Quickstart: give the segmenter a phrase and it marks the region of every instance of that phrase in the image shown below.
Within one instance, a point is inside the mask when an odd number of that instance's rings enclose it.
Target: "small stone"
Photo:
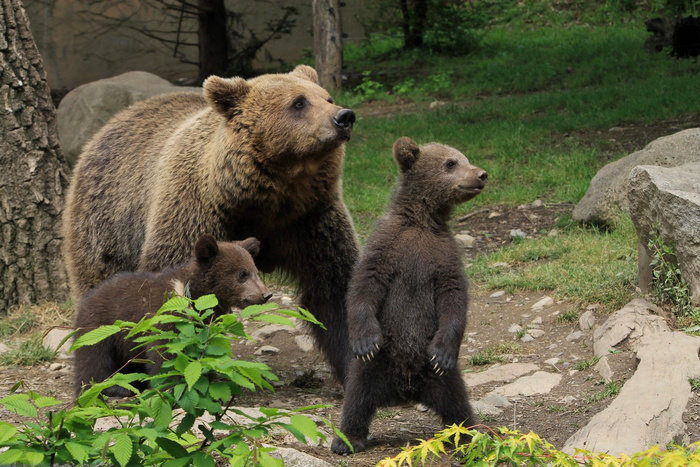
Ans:
[[[287,296],[284,296],[280,298],[279,305],[283,307],[289,307],[294,305],[294,300],[291,298]]]
[[[469,249],[473,248],[476,240],[476,238],[469,235],[465,233],[461,233],[454,236],[459,245],[464,248]]]
[[[540,329],[531,329],[527,332],[534,338],[538,338],[543,336],[544,334],[545,336],[545,331]]]
[[[519,229],[512,229],[510,232],[510,237],[513,238],[523,238],[527,237],[527,235],[523,230]]]
[[[497,263],[492,263],[490,266],[490,268],[508,268],[509,266],[509,264],[505,262],[495,262]]]
[[[600,304],[596,303],[596,304],[587,305],[586,310],[596,311],[599,307],[600,309]]]
[[[251,335],[251,337],[256,340],[266,339],[279,332],[296,333],[295,328],[289,326],[278,324],[274,324],[265,326],[255,331]]]
[[[612,382],[614,373],[609,364],[607,356],[602,356],[594,368],[601,376],[606,382]]]
[[[522,331],[523,330],[522,326],[521,326],[517,324],[513,324],[509,327],[508,332],[513,333],[517,333]]]
[[[0,343],[0,353],[6,352],[10,349],[9,348],[6,344]]]
[[[534,208],[538,208],[544,206],[544,204],[542,200],[538,199],[539,200],[536,200],[530,205]]]
[[[482,400],[478,400],[471,403],[472,408],[475,413],[482,416],[484,415],[489,416],[496,416],[501,414],[502,410]]]
[[[576,402],[577,399],[573,396],[572,395],[568,395],[560,400],[560,403],[562,403],[566,405],[569,405],[575,402]]]
[[[547,234],[548,237],[554,237],[558,236],[559,232],[557,229],[551,229]]]
[[[49,370],[52,371],[56,371],[60,370],[64,368],[64,365],[61,363],[53,363],[49,366]]]
[[[500,291],[495,292],[489,296],[491,297],[489,298],[498,298],[505,295],[506,293],[506,292],[502,290],[498,290]]]
[[[266,345],[261,347],[253,353],[258,356],[268,354],[266,355],[272,354],[276,354],[280,352],[281,351],[277,348],[273,346]]]
[[[533,336],[529,334],[524,334],[526,335],[522,336],[520,340],[523,342],[530,342],[534,341],[534,337]]]
[[[560,362],[560,359],[556,357],[555,357],[544,361],[544,364],[554,366]]]
[[[570,342],[575,342],[579,341],[582,337],[582,335],[581,331],[575,331],[566,336],[566,340]]]
[[[490,219],[498,217],[500,217],[503,215],[500,212],[494,211],[488,215],[489,220]]]
[[[557,348],[558,346],[558,344],[554,343],[550,345],[546,348],[549,350],[553,350]]]
[[[539,316],[532,320],[531,324],[536,325],[541,325],[543,322],[543,320],[541,316]]]
[[[415,409],[420,412],[426,412],[428,409],[429,408],[425,405],[421,403],[417,404],[416,403]]]
[[[496,407],[508,407],[512,405],[508,400],[508,399],[501,395],[496,393],[490,393],[481,400]]]
[[[314,340],[308,335],[299,335],[294,337],[295,342],[300,349],[304,352],[309,352],[313,350],[314,346]]]
[[[531,309],[534,311],[540,311],[546,307],[548,307],[554,304],[554,302],[552,298],[548,296],[542,297],[539,301],[532,305]]]
[[[588,331],[592,329],[596,322],[596,318],[593,310],[586,310],[579,318],[579,328],[583,331]]]

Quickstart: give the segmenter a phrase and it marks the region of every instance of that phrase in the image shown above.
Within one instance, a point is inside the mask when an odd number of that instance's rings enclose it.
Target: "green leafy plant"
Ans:
[[[652,286],[651,295],[661,302],[672,305],[677,316],[691,318],[695,323],[700,323],[700,307],[694,306],[688,284],[682,276],[676,261],[674,248],[663,240],[657,228],[653,226],[648,245],[652,258],[651,264],[652,272]]]
[[[600,357],[592,357],[587,359],[581,360],[579,360],[573,365],[574,369],[581,371],[588,369],[597,364],[600,359]]]
[[[14,385],[10,395],[0,400],[6,409],[31,420],[16,425],[0,422],[0,448],[7,448],[0,456],[0,464],[37,465],[69,464],[194,466],[214,466],[217,459],[226,459],[233,465],[282,465],[269,454],[275,448],[263,447],[262,441],[274,429],[283,428],[301,441],[317,441],[325,436],[313,421],[301,413],[323,406],[311,406],[293,410],[260,407],[260,415],[252,415],[232,407],[235,398],[245,390],[272,389],[271,382],[278,379],[265,364],[234,359],[230,341],[248,338],[241,321],[248,319],[291,325],[294,317],[320,325],[307,311],[278,310],[274,304],[248,307],[239,314],[229,314],[215,318],[213,309],[219,302],[211,295],[192,300],[182,297],[171,297],[157,313],[136,323],[123,321],[91,331],[77,339],[72,348],[93,344],[113,334],[124,331],[139,345],[148,345],[165,358],[159,374],[117,374],[84,390],[71,406],[58,410],[50,410],[62,403],[54,398],[41,396],[32,391],[18,393],[23,384]],[[111,402],[102,395],[103,390],[116,384],[135,392],[135,398],[125,402]],[[112,420],[113,426],[102,432],[96,431],[96,421]],[[133,384],[137,380],[150,382],[150,388],[140,392]],[[245,424],[232,421],[226,413],[234,413],[245,418]]]
[[[362,75],[362,82],[354,88],[354,91],[359,93],[363,96],[365,100],[370,101],[376,100],[383,92],[383,85],[377,82],[372,79],[372,73],[369,71],[364,71]]]
[[[10,365],[31,366],[42,362],[51,361],[55,356],[55,352],[44,346],[42,336],[37,334],[27,339],[11,343],[7,351],[0,353],[0,365]]]
[[[472,466],[517,465],[566,466],[570,467],[593,466],[628,467],[642,465],[693,465],[700,462],[700,441],[687,447],[673,446],[668,451],[661,451],[658,446],[653,446],[646,450],[635,454],[618,457],[604,453],[593,453],[589,451],[577,449],[574,455],[557,450],[553,445],[532,432],[525,434],[505,428],[500,428],[497,433],[486,427],[487,433],[457,425],[453,425],[436,434],[434,438],[427,440],[420,440],[417,445],[404,448],[397,456],[384,458],[376,466],[381,467],[392,467],[409,466],[434,462],[438,459],[449,458],[455,464]]]
[[[605,387],[603,390],[587,395],[584,399],[585,402],[588,403],[598,402],[608,398],[612,398],[616,396],[619,392],[621,388],[620,382],[616,381],[612,381],[605,383]]]

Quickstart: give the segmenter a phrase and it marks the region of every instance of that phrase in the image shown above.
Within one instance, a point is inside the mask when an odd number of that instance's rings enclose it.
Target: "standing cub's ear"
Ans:
[[[248,251],[252,257],[256,257],[260,250],[260,241],[253,237],[249,237],[244,240],[237,242],[240,246]]]
[[[309,66],[305,65],[298,65],[290,74],[310,81],[315,84],[319,84],[318,75],[315,69]]]
[[[248,93],[250,88],[246,80],[238,77],[226,79],[215,76],[211,76],[203,82],[204,97],[207,101],[215,110],[228,119],[236,115],[236,111],[242,101]]]
[[[218,255],[219,249],[216,239],[212,235],[206,234],[202,234],[196,242],[194,249],[196,259],[198,263],[204,263],[208,262]]]
[[[395,158],[400,166],[401,172],[406,172],[411,168],[419,157],[420,149],[416,142],[407,137],[401,137],[396,142],[393,149]]]

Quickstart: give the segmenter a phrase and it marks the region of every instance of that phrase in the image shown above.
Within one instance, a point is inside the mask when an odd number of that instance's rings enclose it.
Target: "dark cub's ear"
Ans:
[[[211,76],[203,82],[204,97],[207,101],[215,110],[228,119],[232,118],[236,114],[236,110],[249,91],[250,87],[246,80],[238,77],[226,79],[215,76]]]
[[[256,257],[260,250],[260,241],[253,237],[249,237],[244,240],[237,242],[241,247],[245,249],[250,253],[252,257]]]
[[[396,142],[393,149],[395,158],[400,166],[401,172],[406,172],[412,167],[418,158],[420,153],[419,145],[409,137],[401,137]]]
[[[212,235],[206,234],[202,234],[195,244],[194,250],[196,259],[198,263],[205,263],[216,257],[219,251],[218,245],[216,239]]]
[[[310,81],[316,84],[319,84],[318,75],[315,69],[309,66],[305,65],[298,65],[290,74]]]

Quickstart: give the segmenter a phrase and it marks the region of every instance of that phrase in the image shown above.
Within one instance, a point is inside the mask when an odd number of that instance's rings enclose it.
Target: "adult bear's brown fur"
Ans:
[[[120,271],[157,271],[185,260],[199,234],[206,232],[221,240],[235,240],[253,236],[263,242],[257,264],[263,272],[279,269],[298,280],[302,302],[329,330],[313,327],[316,339],[341,381],[349,358],[345,304],[346,287],[358,252],[355,231],[342,199],[341,178],[345,142],[349,139],[355,118],[353,112],[335,105],[327,92],[318,86],[316,72],[308,66],[299,66],[292,73],[261,76],[253,79],[210,77],[204,84],[204,96],[183,93],[159,96],[128,108],[105,126],[87,145],[75,168],[64,217],[64,249],[73,297],[76,302],[98,283]]]
[[[460,372],[455,369],[465,328],[468,299],[467,285],[458,247],[447,224],[452,208],[480,193],[487,177],[486,172],[470,164],[466,157],[454,148],[434,143],[419,147],[413,140],[403,137],[394,144],[394,155],[401,169],[401,180],[386,213],[370,237],[353,274],[348,295],[348,314],[351,348],[357,359],[350,364],[340,428],[357,452],[364,450],[370,423],[376,408],[404,401],[419,401],[435,410],[445,424],[462,423],[470,427],[475,421]],[[335,453],[349,453],[351,448],[338,436],[331,444]]]
[[[210,235],[205,234],[200,237],[194,246],[194,257],[184,265],[159,272],[121,272],[89,291],[78,304],[75,322],[77,329],[76,338],[99,326],[112,324],[117,320],[137,322],[146,315],[155,313],[163,303],[164,297],[175,290],[187,286],[193,299],[208,294],[216,294],[219,303],[215,310],[215,317],[227,313],[232,308],[264,303],[272,295],[259,278],[257,269],[252,257],[258,253],[261,244],[253,237],[240,242],[218,242]],[[75,351],[75,389],[78,394],[82,387],[92,381],[101,382],[119,370],[142,351],[132,349],[136,344],[130,340],[125,340],[123,334],[115,334],[94,345],[82,347]],[[148,365],[130,363],[122,372],[148,372],[156,375],[163,361],[157,352],[146,352],[153,363]],[[131,392],[119,386],[114,386],[103,391],[110,396],[130,396]]]

